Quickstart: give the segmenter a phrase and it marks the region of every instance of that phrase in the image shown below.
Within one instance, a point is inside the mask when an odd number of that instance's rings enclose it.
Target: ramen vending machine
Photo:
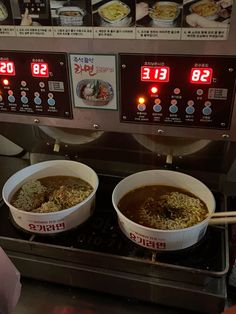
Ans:
[[[226,224],[208,223],[209,216],[191,245],[169,248],[164,233],[174,234],[173,230],[166,230],[160,235],[143,233],[143,229],[135,229],[136,223],[132,221],[132,228],[127,231],[127,223],[118,214],[114,193],[116,187],[125,177],[147,171],[149,180],[156,171],[163,171],[163,176],[168,173],[180,183],[179,174],[193,177],[209,188],[210,194],[204,194],[202,185],[196,187],[196,191],[202,190],[204,202],[208,204],[207,195],[212,195],[212,211],[223,212],[234,207],[235,184],[236,128],[235,90],[236,74],[236,10],[233,0],[172,0],[168,1],[142,0],[72,0],[68,1],[38,0],[32,1],[0,0],[0,123],[2,168],[1,187],[19,170],[47,161],[55,160],[72,161],[91,167],[98,176],[98,189],[88,219],[71,230],[63,221],[57,222],[54,218],[35,218],[37,213],[30,213],[31,221],[27,223],[18,211],[15,218],[4,198],[0,214],[0,244],[24,277],[96,291],[102,292],[104,299],[114,295],[144,302],[158,310],[160,306],[178,308],[205,313],[221,313],[227,303],[228,276],[232,266],[230,249],[233,245],[228,238],[230,227]],[[145,210],[156,209],[155,199],[145,203]],[[172,206],[165,214],[165,219],[173,219]],[[143,186],[144,178],[135,179],[135,187]],[[182,243],[189,240],[192,229],[183,236]],[[196,183],[188,183],[189,190]],[[153,227],[143,226],[149,231]],[[127,185],[123,190],[130,191]],[[184,219],[181,215],[180,226]]]

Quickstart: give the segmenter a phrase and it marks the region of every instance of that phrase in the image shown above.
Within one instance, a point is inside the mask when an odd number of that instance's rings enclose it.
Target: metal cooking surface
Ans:
[[[22,244],[26,241],[36,246],[45,247],[43,255],[49,257],[55,257],[55,254],[50,246],[52,245],[57,251],[57,257],[63,260],[66,258],[64,249],[73,250],[73,254],[76,254],[76,249],[88,252],[93,252],[104,253],[118,257],[127,257],[138,261],[150,263],[153,252],[134,244],[123,235],[118,226],[115,210],[113,208],[111,200],[111,194],[114,187],[121,180],[118,178],[101,176],[99,187],[97,194],[96,207],[94,214],[86,223],[74,230],[69,232],[53,236],[33,236],[17,229],[13,224],[9,216],[9,211],[7,206],[3,204],[0,214],[0,244],[4,246],[4,243],[10,238],[15,239],[17,243],[14,251],[20,251]],[[227,266],[226,258],[225,235],[225,229],[222,227],[208,227],[206,235],[198,244],[191,248],[176,252],[157,253],[156,262],[161,264],[177,266],[209,272],[217,273],[223,272]],[[218,193],[215,196],[217,204],[217,211],[222,210],[223,204],[223,196]]]

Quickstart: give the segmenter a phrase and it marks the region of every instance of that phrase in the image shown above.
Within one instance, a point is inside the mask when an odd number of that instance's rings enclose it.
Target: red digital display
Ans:
[[[170,70],[170,68],[169,67],[161,66],[151,67],[153,66],[142,66],[141,69],[141,81],[154,82],[169,82]]]
[[[210,84],[212,82],[212,78],[213,70],[212,68],[193,68],[192,67],[191,72],[190,82],[194,84]]]
[[[9,61],[0,61],[0,75],[7,75],[14,76],[15,74],[15,66],[13,62]]]
[[[32,63],[31,64],[31,68],[32,76],[37,77],[49,77],[49,68],[47,63],[39,62],[34,62]]]

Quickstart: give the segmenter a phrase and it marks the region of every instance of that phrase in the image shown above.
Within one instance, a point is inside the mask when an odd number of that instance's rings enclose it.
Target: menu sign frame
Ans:
[[[233,10],[233,0],[171,0],[167,1],[163,0],[158,1],[154,0],[72,0],[69,6],[66,1],[39,0],[28,1],[0,0],[0,37],[24,37],[67,38],[102,39],[115,39],[162,40],[199,40],[206,41],[227,40],[229,36],[231,17]]]

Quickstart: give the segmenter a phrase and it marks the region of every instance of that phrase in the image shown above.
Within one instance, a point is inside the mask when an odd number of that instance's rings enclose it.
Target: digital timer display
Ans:
[[[142,66],[141,69],[141,81],[154,82],[169,82],[170,72],[170,68],[165,66]]]
[[[191,83],[196,84],[211,84],[212,80],[213,69],[211,68],[192,68],[191,70],[190,81]]]
[[[31,72],[33,77],[43,77],[41,78],[45,77],[45,78],[49,77],[49,70],[48,63],[40,62],[32,62],[31,65]]]
[[[6,75],[15,76],[15,66],[13,62],[11,61],[0,61],[0,75]]]

